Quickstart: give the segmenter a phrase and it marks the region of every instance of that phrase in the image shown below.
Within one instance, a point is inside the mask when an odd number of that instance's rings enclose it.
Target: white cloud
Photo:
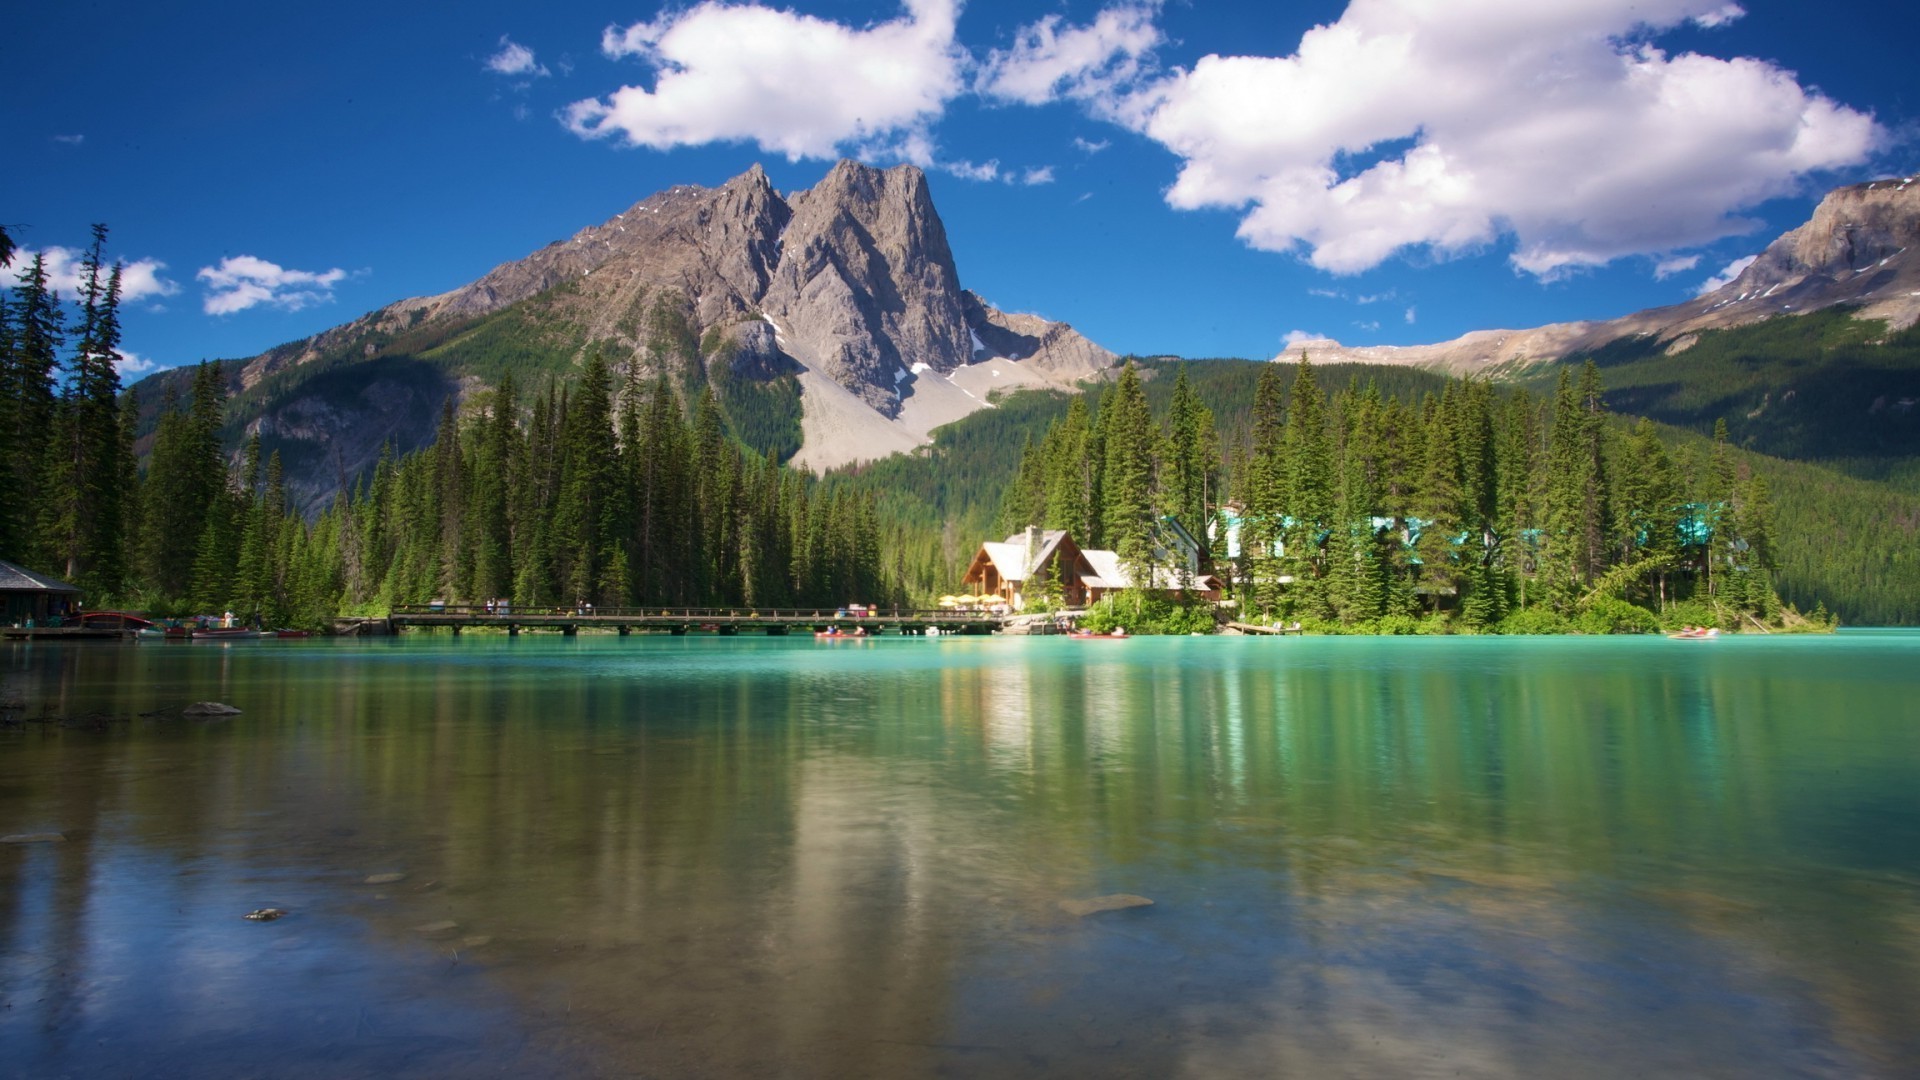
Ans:
[[[217,267],[203,267],[195,275],[208,286],[202,310],[211,315],[229,315],[263,304],[293,311],[333,300],[332,287],[346,277],[346,271],[337,268],[321,272],[290,270],[248,254],[223,259]]]
[[[1653,275],[1656,280],[1664,280],[1676,274],[1692,270],[1700,263],[1701,255],[1694,255],[1670,257],[1657,261]]]
[[[1406,324],[1411,325],[1416,322],[1416,307],[1409,306],[1405,309],[1404,320]]]
[[[1730,284],[1756,260],[1757,256],[1747,256],[1736,260],[1728,264],[1717,274],[1703,282],[1697,290],[1696,295],[1703,295],[1713,292]]]
[[[963,160],[940,162],[936,167],[949,174],[960,178],[982,182],[991,182],[1001,178],[1000,163],[994,159],[983,163],[975,163]]]
[[[115,365],[117,371],[124,378],[130,376],[143,374],[153,371],[157,366],[156,362],[127,350],[119,350],[119,359]]]
[[[68,145],[78,146],[84,143],[85,139],[85,134],[62,134],[52,136],[53,141]]]
[[[1048,15],[1019,31],[1012,49],[992,51],[982,64],[974,86],[983,95],[1012,103],[1041,104],[1061,97],[1096,100],[1135,83],[1141,72],[1143,59],[1165,39],[1153,21],[1161,5],[1156,2],[1124,3],[1101,11],[1090,25],[1063,28],[1060,15]]]
[[[1092,141],[1081,137],[1076,137],[1073,141],[1073,145],[1081,151],[1090,155],[1096,154],[1109,148],[1111,144],[1109,140]]]
[[[172,295],[179,291],[178,284],[162,276],[166,263],[149,258],[121,263],[121,302],[136,303]],[[51,246],[38,252],[42,257],[49,288],[67,300],[78,300],[83,286],[82,271],[83,251],[59,246]],[[37,252],[27,249],[15,250],[12,260],[7,266],[17,275],[28,267]]]
[[[499,51],[488,57],[485,63],[486,69],[501,75],[535,78],[548,76],[550,72],[545,66],[538,63],[533,51],[527,47],[514,42],[504,34],[500,39]]]
[[[1294,329],[1283,335],[1281,353],[1275,357],[1276,360],[1285,359],[1289,352],[1294,352],[1306,346],[1331,344],[1333,340],[1320,333],[1298,329]]]
[[[1049,166],[1028,168],[1020,175],[1019,182],[1026,186],[1034,186],[1054,183],[1055,178],[1053,168]]]
[[[1742,13],[1724,0],[1453,0],[1353,0],[1338,21],[1309,30],[1290,57],[1209,55],[1188,69],[1150,78],[1134,38],[1113,32],[1137,6],[1110,9],[1087,28],[1065,29],[1051,16],[1023,31],[1014,49],[989,58],[980,86],[1010,101],[1084,99],[1089,112],[1146,134],[1181,157],[1183,165],[1166,198],[1177,208],[1223,207],[1243,212],[1238,235],[1255,249],[1305,250],[1314,266],[1341,273],[1364,271],[1409,248],[1447,257],[1512,239],[1514,267],[1546,279],[1629,255],[1674,251],[1751,230],[1739,211],[1799,190],[1807,174],[1861,162],[1888,137],[1873,118],[1800,86],[1794,74],[1761,60],[1666,54],[1649,43],[1661,32],[1688,23],[1721,27]]]
[[[1693,21],[1701,27],[1711,29],[1726,25],[1742,17],[1747,13],[1736,3],[1727,3],[1719,8],[1693,16]]]
[[[654,87],[626,86],[605,97],[575,101],[562,115],[569,128],[586,139],[618,136],[630,144],[658,148],[742,140],[791,159],[835,157],[847,146],[858,152],[895,154],[911,161],[932,159],[927,128],[961,90],[964,55],[953,43],[958,0],[905,0],[902,17],[858,29],[803,14],[756,5],[706,0],[690,8],[603,33],[602,49],[609,57],[637,57],[655,70]]]

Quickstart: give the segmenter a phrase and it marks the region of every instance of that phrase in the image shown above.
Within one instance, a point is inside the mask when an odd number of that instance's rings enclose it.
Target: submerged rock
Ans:
[[[456,931],[459,927],[458,923],[449,920],[433,922],[414,928],[417,933],[427,936],[443,936]]]
[[[241,710],[230,705],[216,702],[196,702],[182,709],[182,716],[229,716],[241,714]]]
[[[364,884],[373,885],[382,885],[396,883],[404,880],[406,874],[393,872],[370,875],[364,879]]]
[[[246,920],[263,922],[276,920],[289,913],[284,909],[274,908],[261,908],[241,916]]]
[[[50,842],[63,842],[67,839],[63,833],[55,832],[45,832],[41,833],[16,834],[0,837],[0,843],[20,844]]]
[[[1058,906],[1063,912],[1078,917],[1084,917],[1099,913],[1153,905],[1155,901],[1136,895],[1123,893],[1106,895],[1085,899],[1061,901]]]

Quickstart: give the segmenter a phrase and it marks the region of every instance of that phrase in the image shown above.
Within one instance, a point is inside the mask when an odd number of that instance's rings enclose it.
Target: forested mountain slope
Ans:
[[[1736,476],[1762,476],[1772,490],[1776,585],[1782,598],[1809,611],[1823,603],[1849,623],[1920,624],[1920,496],[1890,485],[1845,474],[1825,464],[1790,460],[1729,445],[1723,459]],[[1049,427],[1067,415],[1074,395],[1025,391],[998,399],[999,408],[975,414],[935,432],[933,444],[919,453],[845,470],[855,489],[873,492],[889,537],[885,552],[890,568],[912,592],[929,596],[956,590],[963,568],[981,540],[1005,536],[1013,523],[1002,516],[1002,500],[1018,472],[1024,447],[1039,443]],[[1247,481],[1246,450],[1253,438],[1255,391],[1262,375],[1273,368],[1290,391],[1295,367],[1236,360],[1198,360],[1184,363],[1189,384],[1215,416],[1223,458],[1222,494],[1238,495]],[[1321,388],[1333,391],[1371,383],[1382,396],[1416,403],[1446,392],[1448,377],[1416,368],[1329,364],[1315,369]],[[1664,422],[1650,428],[1687,476],[1703,477],[1715,451],[1710,436]],[[1179,361],[1142,360],[1146,394],[1157,419],[1164,420]],[[1633,418],[1617,405],[1608,429],[1616,457],[1626,452]],[[1093,413],[1108,388],[1101,386],[1080,391]]]

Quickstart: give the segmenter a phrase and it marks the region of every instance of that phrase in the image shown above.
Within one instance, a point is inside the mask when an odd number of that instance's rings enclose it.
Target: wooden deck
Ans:
[[[1249,635],[1300,635],[1304,632],[1298,622],[1284,626],[1238,622],[1228,622],[1227,628]]]
[[[396,607],[386,620],[394,631],[411,628],[447,628],[456,633],[468,628],[500,628],[514,635],[523,630],[546,629],[572,635],[582,628],[612,630],[624,635],[635,632],[790,635],[837,628],[848,634],[863,628],[867,634],[924,634],[931,628],[943,634],[987,634],[999,629],[1001,617],[982,612],[911,609],[864,609],[858,613],[839,609],[715,607],[683,608],[517,608],[489,610],[484,605],[424,605]]]
[[[13,640],[59,640],[63,641],[86,640],[133,640],[137,634],[136,630],[108,627],[62,626],[58,627],[0,627],[0,639]]]

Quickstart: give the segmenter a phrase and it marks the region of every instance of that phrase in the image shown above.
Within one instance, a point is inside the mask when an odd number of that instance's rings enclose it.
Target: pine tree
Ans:
[[[561,478],[554,516],[553,547],[559,579],[577,600],[607,607],[625,601],[609,594],[607,576],[619,539],[619,458],[615,452],[610,373],[606,364],[597,354],[589,360],[566,411],[561,434]]]
[[[504,375],[493,393],[488,415],[477,429],[472,473],[471,524],[473,570],[472,591],[482,603],[511,595],[513,583],[513,553],[510,490],[517,472],[515,446],[518,440],[514,381],[510,372]]]
[[[1084,396],[1076,396],[1070,404],[1066,416],[1050,429],[1042,445],[1046,506],[1040,523],[1044,528],[1065,530],[1083,547],[1099,547],[1099,472],[1091,450],[1091,416]]]
[[[1203,567],[1211,563],[1209,539],[1212,516],[1211,506],[1219,476],[1219,441],[1212,412],[1201,402],[1189,383],[1186,365],[1181,365],[1171,397],[1164,432],[1163,466],[1159,471],[1163,488],[1159,503],[1189,530],[1201,547],[1200,560]]]
[[[1576,387],[1570,373],[1563,371],[1556,393],[1548,465],[1546,529],[1543,538],[1543,570],[1564,603],[1570,601],[1606,569],[1607,541],[1612,526],[1606,458],[1607,428],[1597,366],[1588,360]]]
[[[6,383],[0,389],[12,404],[5,422],[10,423],[12,453],[0,462],[0,484],[8,496],[0,499],[0,558],[53,569],[52,546],[39,535],[40,511],[46,504],[45,485],[49,455],[57,456],[63,448],[55,422],[58,414],[55,382],[59,352],[65,341],[65,326],[59,296],[51,288],[43,255],[35,254],[13,288],[11,360],[2,371]]]
[[[1290,597],[1297,610],[1322,619],[1332,614],[1321,580],[1326,574],[1326,544],[1334,528],[1334,483],[1332,450],[1327,430],[1326,401],[1319,389],[1308,356],[1303,352],[1291,387],[1285,437],[1286,489],[1285,516],[1292,520],[1283,530],[1286,550],[1282,564],[1294,579]]]
[[[58,450],[50,450],[42,518],[42,541],[67,578],[82,584],[96,597],[116,597],[123,586],[125,565],[123,436],[119,410],[118,344],[121,267],[104,267],[105,226],[94,225],[93,242],[82,261],[81,319],[56,426]]]
[[[1137,587],[1150,588],[1155,527],[1153,482],[1155,431],[1137,369],[1129,362],[1122,370],[1113,390],[1102,403],[1101,416],[1104,447],[1102,527],[1103,539],[1127,567]]]

